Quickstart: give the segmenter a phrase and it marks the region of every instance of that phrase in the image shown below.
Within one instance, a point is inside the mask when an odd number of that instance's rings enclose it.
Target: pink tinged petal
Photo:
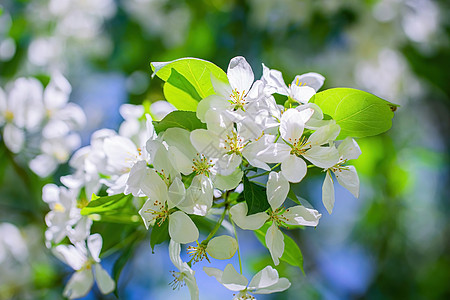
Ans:
[[[97,283],[97,285],[100,290],[102,294],[108,294],[115,290],[115,283],[114,281],[107,272],[107,271],[103,269],[101,265],[97,263],[94,266],[95,275],[95,279]]]
[[[101,235],[97,233],[98,234],[93,234],[87,238],[87,243],[89,251],[92,257],[96,262],[100,262],[100,258],[99,257],[102,246],[102,239]]]
[[[337,150],[334,146],[328,147],[321,147],[315,146],[310,149],[302,155],[307,159],[313,164],[321,168],[327,169],[337,164],[339,160],[339,154]]]
[[[230,213],[233,220],[240,228],[247,230],[256,230],[262,227],[266,221],[270,217],[264,212],[257,213],[247,216],[248,210],[248,206],[244,201],[235,205],[230,209]]]
[[[292,83],[292,85],[296,84],[296,83],[304,85],[312,88],[316,91],[320,89],[321,88],[325,80],[325,78],[321,75],[317,73],[311,72],[310,73],[306,73],[301,75],[297,75]]]
[[[221,279],[219,282],[224,285],[227,289],[234,291],[239,291],[244,289],[247,287],[248,281],[244,276],[238,273],[235,269],[232,264],[228,264],[225,268],[222,275]]]
[[[360,184],[358,175],[356,170],[354,166],[344,166],[346,167],[342,167],[335,171],[335,175],[340,185],[344,187],[348,190],[357,198],[359,197],[359,186]]]
[[[350,137],[346,137],[338,147],[338,150],[341,157],[345,160],[357,159],[361,154],[362,153],[360,148],[356,141],[352,138]]]
[[[93,285],[94,281],[93,273],[91,269],[84,269],[75,273],[74,273],[68,282],[64,290],[63,295],[70,299],[74,299],[84,297],[91,289]]]
[[[197,240],[199,236],[199,232],[196,226],[189,216],[184,213],[185,212],[180,211],[176,211],[169,216],[169,235],[175,242],[185,244],[190,243]]]
[[[330,171],[329,170],[326,172],[326,176],[322,187],[322,201],[329,214],[331,214],[334,206],[335,200],[334,186]]]
[[[172,183],[168,190],[168,199],[167,204],[168,202],[168,208],[170,209],[177,206],[179,204],[184,200],[186,193],[185,187],[183,183],[180,179],[179,177],[176,177]]]
[[[340,126],[336,124],[337,123],[333,120],[326,125],[318,128],[308,139],[308,142],[313,146],[319,146],[333,141],[336,139],[340,132]]]
[[[279,265],[279,259],[282,255],[284,251],[284,238],[283,234],[275,223],[273,223],[269,228],[266,233],[265,240],[267,248],[268,248],[272,258],[275,265]]]
[[[284,202],[286,198],[290,188],[289,183],[285,177],[280,173],[274,172],[272,171],[269,175],[267,186],[267,198],[272,210],[275,210],[281,206]]]
[[[286,219],[285,223],[291,225],[295,225],[312,226],[314,227],[318,225],[319,220],[322,215],[316,210],[307,208],[299,205],[291,207],[285,211],[282,215]]]
[[[25,143],[25,135],[22,129],[19,128],[12,124],[8,123],[7,123],[4,128],[3,135],[3,139],[5,144],[10,151],[14,153],[17,153],[21,151]]]
[[[256,274],[255,275],[252,279],[247,288],[251,290],[256,289],[265,288],[269,286],[271,286],[277,283],[279,279],[278,271],[270,266],[267,266]]]
[[[255,294],[268,294],[272,293],[281,292],[289,288],[291,285],[290,281],[286,278],[280,278],[276,283],[270,286],[263,288],[258,289],[252,292]]]
[[[271,163],[279,163],[289,158],[290,156],[291,147],[283,143],[274,143],[270,144],[270,142],[265,149],[261,151],[256,154],[256,158],[262,161],[262,162]]]
[[[307,166],[304,160],[294,155],[288,155],[290,156],[281,163],[281,167],[282,175],[290,182],[296,183],[301,181],[305,176],[307,172]]]
[[[231,86],[233,90],[235,89],[240,92],[245,91],[246,94],[249,90],[254,80],[254,75],[251,67],[243,56],[239,56],[232,59],[229,64],[227,72],[227,76],[229,80]]]
[[[295,100],[300,103],[306,103],[315,95],[316,91],[312,88],[307,86],[303,86],[291,85],[290,88],[290,96]]]
[[[302,119],[302,114],[295,109],[289,109],[284,112],[281,118],[280,131],[281,137],[285,140],[289,142],[293,142],[300,139],[302,135],[304,128],[304,123]]]

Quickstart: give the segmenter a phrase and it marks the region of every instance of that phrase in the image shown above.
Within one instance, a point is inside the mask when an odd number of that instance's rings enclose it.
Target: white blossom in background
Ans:
[[[228,264],[223,271],[219,269],[210,267],[204,267],[203,269],[207,275],[215,277],[218,282],[231,291],[240,292],[233,297],[233,300],[257,299],[250,294],[269,294],[283,291],[289,288],[291,284],[287,278],[279,278],[278,272],[270,266],[267,266],[256,274],[249,283],[247,279],[241,274],[238,273],[231,264]]]

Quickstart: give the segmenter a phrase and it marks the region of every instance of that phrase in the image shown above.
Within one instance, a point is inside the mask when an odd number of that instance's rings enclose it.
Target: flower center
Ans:
[[[229,102],[234,105],[234,109],[237,110],[240,108],[243,110],[244,110],[244,106],[246,103],[246,95],[245,90],[241,92],[240,92],[236,89],[234,89],[230,95],[230,97]]]
[[[244,143],[244,139],[241,137],[233,130],[232,134],[231,135],[227,134],[225,141],[224,139],[224,144],[226,144],[222,147],[230,154],[234,153],[240,155],[242,150],[246,145],[248,143]]]
[[[249,294],[248,293],[246,288],[245,290],[241,291],[240,291],[238,295],[234,294],[233,293],[234,298],[232,299],[241,300],[255,300],[257,299],[253,296]]]
[[[193,164],[192,168],[194,172],[198,175],[205,174],[203,175],[208,175],[210,171],[210,170],[214,165],[212,162],[212,160],[208,160],[205,155],[197,153],[197,158],[193,159]]]
[[[154,170],[156,171],[156,172],[165,183],[166,183],[167,187],[171,187],[170,186],[172,182],[171,177],[170,179],[170,175],[166,175],[163,169],[161,169],[161,171]]]
[[[155,200],[153,204],[153,206],[156,208],[152,209],[148,209],[143,212],[146,213],[150,213],[152,216],[151,222],[152,221],[154,220],[157,221],[158,226],[161,226],[164,222],[169,216],[170,215],[169,211],[165,206],[165,204],[158,200]]]
[[[170,272],[171,274],[174,278],[174,280],[168,284],[174,289],[172,290],[179,289],[184,286],[186,286],[185,279],[184,281],[185,275],[185,274],[181,272],[171,271]]]
[[[271,211],[269,214],[269,220],[270,220],[275,223],[278,227],[283,226],[289,219],[284,216],[283,213],[285,212],[289,212],[289,208],[287,209],[283,207],[280,207],[274,211]]]
[[[198,262],[204,259],[205,258],[210,264],[210,261],[207,255],[206,249],[206,245],[202,244],[199,244],[197,241],[197,246],[189,246],[187,249],[188,254],[191,256],[194,263]]]
[[[295,155],[299,157],[305,153],[305,152],[311,148],[311,146],[306,137],[304,136],[303,135],[300,139],[296,139],[292,140],[293,139],[289,138],[289,142],[291,143],[291,147],[292,147],[290,154],[293,155]]]
[[[8,123],[13,121],[14,117],[14,113],[12,111],[8,110],[7,109],[4,113],[4,116],[7,123],[8,121]]]

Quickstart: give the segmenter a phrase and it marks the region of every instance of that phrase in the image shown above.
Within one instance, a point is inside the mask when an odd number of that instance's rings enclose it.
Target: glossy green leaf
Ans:
[[[195,58],[183,58],[168,62],[152,62],[151,67],[154,72],[153,75],[157,76],[167,83],[164,86],[164,93],[166,100],[172,104],[178,109],[191,111],[195,111],[198,103],[202,99],[210,95],[215,93],[211,81],[211,76],[214,76],[218,79],[224,82],[228,81],[226,74],[223,70],[211,62]]]
[[[156,133],[159,133],[169,128],[179,127],[190,131],[201,128],[206,129],[206,124],[202,123],[196,116],[196,112],[184,111],[174,111],[170,113],[160,121],[158,122],[155,121],[153,122]]]
[[[293,266],[299,267],[304,274],[303,263],[303,257],[300,249],[294,240],[290,237],[283,232],[285,247],[282,257],[279,259]],[[265,236],[270,224],[267,223],[259,229],[254,231],[255,235],[260,242],[267,248],[265,241]]]
[[[251,215],[257,213],[266,211],[270,206],[268,202],[266,192],[266,188],[252,182],[251,183],[245,175],[243,181],[244,186],[243,195],[248,207],[248,211],[247,215]]]
[[[150,242],[151,248],[152,248],[152,252],[154,252],[154,248],[157,244],[161,244],[165,241],[170,239],[168,228],[169,224],[169,220],[168,218],[160,225],[158,225],[159,219],[156,221],[155,226],[152,227]]]
[[[346,88],[336,88],[323,91],[316,94],[311,98],[310,102],[317,104],[322,110],[324,114],[331,116],[342,129],[338,138],[342,139],[348,136],[355,137],[364,137],[377,135],[390,129],[392,125],[392,121],[397,105],[391,103],[376,96],[366,92],[354,89]]]
[[[100,197],[93,195],[91,200],[88,205],[81,210],[81,215],[100,214],[110,213],[118,210],[123,207],[127,205],[128,201],[132,199],[133,195],[126,195],[122,194],[119,194],[111,196]]]

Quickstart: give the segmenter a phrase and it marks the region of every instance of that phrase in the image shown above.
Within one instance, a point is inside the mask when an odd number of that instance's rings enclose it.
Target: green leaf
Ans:
[[[152,62],[151,67],[154,72],[153,75],[157,76],[167,83],[164,86],[164,93],[166,100],[172,104],[178,109],[195,111],[199,100],[215,93],[211,81],[211,75],[224,82],[228,82],[226,74],[223,70],[211,62],[195,58],[182,58],[168,62]]]
[[[282,257],[279,259],[293,266],[299,267],[304,275],[303,262],[303,257],[300,249],[294,240],[290,237],[283,232],[285,247]],[[270,226],[271,225],[267,223],[259,229],[254,231],[255,235],[260,242],[267,248],[265,241],[265,236],[267,231]]]
[[[244,177],[243,183],[244,185],[244,191],[243,189],[244,198],[246,202],[248,207],[248,211],[247,215],[251,215],[257,213],[266,211],[270,206],[268,202],[266,192],[266,188],[252,182],[251,183],[245,175]]]
[[[155,245],[163,243],[165,241],[170,239],[168,228],[169,224],[169,220],[167,217],[166,220],[160,225],[158,225],[159,220],[160,219],[156,220],[155,226],[153,226],[151,234],[150,243],[152,250],[153,254]]]
[[[202,123],[196,116],[196,112],[184,111],[174,111],[170,113],[160,121],[158,122],[155,121],[153,122],[156,133],[160,134],[159,133],[169,128],[179,127],[190,131],[201,128],[206,129],[206,124]]]
[[[190,81],[187,80],[183,75],[179,73],[176,69],[172,68],[171,73],[168,79],[167,78],[167,83],[169,83],[173,86],[187,93],[194,99],[198,102],[202,99],[195,88]]]
[[[366,92],[354,89],[346,88],[336,88],[323,91],[316,94],[311,98],[310,102],[317,104],[322,109],[323,113],[331,116],[342,129],[338,138],[342,139],[348,136],[355,137],[364,137],[377,135],[386,131],[392,126],[392,121],[397,105],[391,103],[376,96]]]
[[[292,188],[292,184],[290,184],[290,188],[287,197],[288,195],[288,198],[295,202],[297,204],[301,205],[301,204],[294,192]]]
[[[132,199],[133,195],[116,194],[118,195],[99,197],[94,194],[91,200],[88,205],[81,210],[81,215],[100,214],[115,212],[123,207]]]

